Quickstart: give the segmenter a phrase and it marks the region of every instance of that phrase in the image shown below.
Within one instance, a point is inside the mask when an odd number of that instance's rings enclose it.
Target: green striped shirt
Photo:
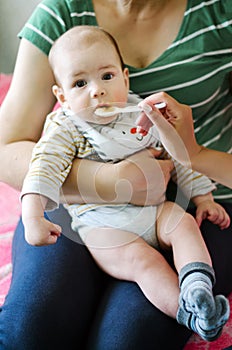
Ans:
[[[128,66],[130,73],[130,87],[132,91],[144,97],[159,91],[164,91],[183,103],[190,105],[193,110],[194,121],[196,135],[199,143],[208,147],[231,153],[232,149],[232,96],[230,91],[229,74],[232,69],[232,11],[231,0],[189,0],[179,32],[173,43],[153,62],[145,68],[140,69]],[[75,25],[97,25],[92,0],[44,0],[37,7],[32,15],[18,35],[27,39],[47,54],[53,42],[63,33]],[[215,198],[222,201],[232,201],[232,191],[217,183],[217,189],[214,193]]]

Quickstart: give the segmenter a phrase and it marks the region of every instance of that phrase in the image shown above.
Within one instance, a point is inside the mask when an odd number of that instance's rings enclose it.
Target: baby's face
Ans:
[[[59,60],[57,70],[66,106],[87,121],[102,124],[108,123],[114,119],[112,116],[107,118],[98,116],[93,112],[98,108],[110,106],[115,103],[123,105],[127,102],[129,84],[128,71],[127,69],[122,70],[121,63],[114,47],[107,41],[97,41],[97,42],[82,49],[76,48],[68,52],[68,49]]]

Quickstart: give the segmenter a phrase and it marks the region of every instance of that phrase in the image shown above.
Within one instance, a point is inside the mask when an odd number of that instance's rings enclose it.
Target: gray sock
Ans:
[[[193,313],[197,316],[201,318],[211,318],[215,313],[215,303],[212,288],[215,280],[215,276],[212,267],[204,263],[196,262],[185,265],[181,270],[179,275],[180,287],[180,294],[179,303],[181,307],[188,311]]]
[[[202,320],[192,313],[187,311],[183,308],[179,307],[176,318],[179,323],[186,326],[188,328],[199,335],[201,338],[207,341],[213,341],[219,338],[222,332],[223,327],[229,318],[229,304],[227,299],[224,296],[220,295],[215,297],[216,309],[216,315],[219,315],[219,321],[216,317],[206,320]]]
[[[229,317],[229,304],[227,299],[221,295],[214,297],[213,295],[212,288],[215,281],[215,276],[212,267],[204,263],[198,262],[188,264],[182,268],[179,275],[180,287],[179,308],[177,314],[177,321],[191,329],[200,335],[204,340],[211,341],[216,339],[220,336],[223,325],[226,323]]]

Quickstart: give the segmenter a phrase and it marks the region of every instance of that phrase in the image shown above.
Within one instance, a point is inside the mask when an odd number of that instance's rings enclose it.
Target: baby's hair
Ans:
[[[90,36],[93,32],[96,34],[102,34],[106,36],[112,44],[115,49],[120,61],[122,71],[125,67],[121,53],[118,45],[116,41],[113,36],[102,28],[101,27],[86,25],[82,25],[80,26],[75,26],[70,29],[58,38],[53,44],[50,51],[48,56],[50,65],[53,69],[54,67],[54,58],[57,54],[61,54],[60,47],[59,45],[62,41],[64,48],[61,49],[66,51],[67,47],[72,47],[72,44],[75,44],[71,35],[73,31],[80,31],[80,35],[84,34],[85,35],[89,32],[89,39],[94,39]],[[97,41],[93,40],[93,44]],[[89,40],[90,45],[91,45],[91,41]],[[66,47],[67,43],[69,45]]]

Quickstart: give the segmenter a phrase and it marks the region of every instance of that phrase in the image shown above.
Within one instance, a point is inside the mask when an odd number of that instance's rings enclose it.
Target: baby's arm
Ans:
[[[197,172],[190,169],[184,167],[173,159],[175,167],[172,174],[172,178],[181,188],[186,197],[192,200],[196,207],[196,221],[199,227],[203,220],[207,219],[213,223],[218,225],[222,229],[227,228],[230,224],[230,217],[222,206],[214,201],[212,193],[216,188],[212,181],[205,176]]]
[[[211,192],[206,194],[193,197],[192,200],[196,206],[196,220],[198,225],[200,226],[203,220],[207,219],[213,223],[218,225],[221,229],[223,229],[227,228],[230,224],[230,217],[222,206],[214,201],[214,199],[212,194]]]
[[[54,224],[47,220],[44,216],[44,212],[47,202],[47,198],[38,194],[28,193],[30,194],[25,194],[22,198],[22,218],[25,230],[25,238],[28,243],[32,245],[38,246],[54,244],[57,240],[61,233],[61,226]]]

